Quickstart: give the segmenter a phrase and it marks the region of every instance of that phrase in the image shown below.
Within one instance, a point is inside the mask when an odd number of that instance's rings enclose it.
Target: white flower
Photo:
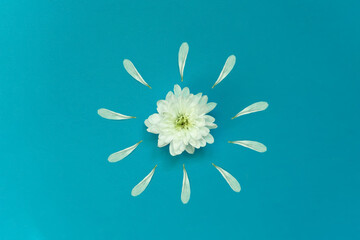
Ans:
[[[215,118],[207,114],[216,107],[216,103],[208,103],[208,98],[206,95],[202,96],[202,92],[196,95],[190,93],[189,88],[185,87],[182,91],[179,85],[174,85],[174,92],[168,92],[165,100],[159,100],[157,103],[157,109],[158,113],[152,114],[149,118],[145,120],[145,124],[148,128],[147,131],[155,134],[159,134],[158,141],[158,147],[163,147],[170,144],[169,149],[171,155],[174,156],[181,154],[186,150],[188,153],[193,154],[196,148],[205,147],[206,143],[210,144],[214,143],[214,138],[210,133],[210,129],[218,128],[214,122]]]

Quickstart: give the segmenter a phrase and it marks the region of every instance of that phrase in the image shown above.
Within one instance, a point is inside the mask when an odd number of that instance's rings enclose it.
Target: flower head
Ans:
[[[200,93],[195,95],[190,93],[189,88],[185,87],[182,91],[179,85],[174,85],[174,92],[168,92],[165,100],[159,100],[157,103],[157,109],[158,113],[152,114],[149,118],[145,120],[145,124],[148,128],[147,131],[155,134],[159,134],[158,141],[158,147],[163,147],[170,144],[169,151],[172,156],[178,155],[186,151],[191,154],[193,154],[196,148],[204,147],[207,143],[211,144],[214,142],[214,138],[210,133],[210,129],[218,128],[214,122],[215,118],[207,114],[216,107],[216,103],[208,103],[208,97]]]

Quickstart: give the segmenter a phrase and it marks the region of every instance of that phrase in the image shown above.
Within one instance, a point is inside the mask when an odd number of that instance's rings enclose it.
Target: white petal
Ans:
[[[160,133],[159,129],[156,125],[152,125],[148,127],[147,130],[147,131],[151,133],[158,134]],[[145,123],[149,123],[147,121],[149,120],[146,120]]]
[[[212,88],[213,88],[218,84],[230,73],[234,66],[236,61],[236,57],[233,55],[232,55],[228,57],[222,70],[217,80],[213,86]]]
[[[208,98],[206,95],[204,95],[199,102],[199,104],[205,104],[203,105],[207,104]]]
[[[190,185],[187,173],[183,164],[183,182],[181,196],[181,202],[182,200],[183,204],[187,204],[190,198]]]
[[[188,87],[185,87],[182,91],[182,96],[184,97],[188,97],[190,93],[190,91]]]
[[[174,86],[174,92],[175,96],[180,97],[182,92],[181,89],[181,87],[177,84],[175,85]]]
[[[209,123],[213,123],[215,120],[215,118],[209,115],[205,115],[204,117],[205,121]]]
[[[212,164],[222,175],[232,189],[232,190],[236,192],[240,192],[241,188],[241,187],[238,181],[229,173],[220,167],[216,166],[213,162]]]
[[[233,117],[232,119],[236,118],[243,115],[252,113],[260,111],[266,110],[268,106],[268,103],[263,101],[259,102],[257,102],[253,104],[252,104],[245,108]]]
[[[202,138],[199,139],[200,147],[205,147],[206,143],[206,141]]]
[[[200,105],[199,108],[198,114],[201,115],[207,114],[208,113],[214,109],[217,105],[217,104],[213,102],[209,102],[211,103],[207,103],[206,105]]]
[[[182,143],[181,139],[177,139],[177,138],[172,141],[172,142],[175,152],[177,152],[180,147],[180,146]]]
[[[212,144],[214,143],[214,139],[212,135],[209,133],[208,135],[204,136],[204,140],[205,139],[207,143]]]
[[[170,90],[167,94],[165,99],[167,100],[165,101],[170,101],[171,100],[173,96],[173,92],[171,91]]]
[[[159,114],[156,113],[151,115],[148,117],[148,119],[151,125],[152,124],[156,124],[160,122],[161,118]]]
[[[181,81],[183,81],[183,74],[186,61],[189,49],[189,47],[187,43],[185,41],[180,47],[178,55],[178,61],[181,78]]]
[[[179,147],[178,147],[176,151],[176,155],[180,155],[181,154],[185,151],[186,145],[182,143],[182,140],[181,143]]]
[[[159,136],[158,141],[158,147],[160,148],[165,146],[169,144],[170,143],[166,142],[164,138],[160,138]]]
[[[122,115],[124,114],[117,113],[107,109],[102,108],[98,110],[98,114],[102,117],[107,119],[116,120],[121,120],[135,118],[137,117]]]
[[[189,142],[192,146],[198,149],[200,148],[200,144],[198,140],[195,140],[191,138]]]
[[[229,141],[229,143],[231,143],[243,146],[262,153],[267,151],[267,147],[263,144],[259,142],[253,141],[243,140],[241,141]]]
[[[111,162],[116,162],[121,160],[128,156],[142,141],[141,139],[141,141],[135,144],[134,145],[122,150],[112,154],[108,157],[108,161]]]
[[[155,170],[157,166],[157,164],[148,175],[139,183],[132,189],[131,194],[131,195],[135,197],[136,196],[140,195],[147,187],[151,180],[154,174]]]
[[[213,110],[217,105],[216,103],[212,102],[209,103],[205,106],[207,106],[207,110],[206,110],[205,114]]]
[[[167,112],[168,106],[168,102],[163,100],[159,100],[158,102],[157,100],[157,110],[160,114],[164,112]]]
[[[187,145],[185,149],[189,154],[193,154],[195,150],[195,148],[191,145],[189,145],[191,144]]]
[[[210,131],[207,127],[203,127],[199,129],[199,132],[201,136],[205,136],[209,134]]]
[[[137,70],[131,61],[127,59],[126,58],[123,62],[124,67],[127,72],[136,80],[143,84],[143,85],[148,86],[151,90],[151,87],[146,83]]]
[[[169,149],[169,151],[172,156],[176,156],[175,149],[174,150],[174,145],[173,140],[170,144]]]
[[[189,131],[191,138],[195,140],[200,138],[201,137],[200,132],[198,128],[195,128]]]
[[[217,125],[212,123],[207,123],[206,126],[210,129],[216,129],[217,127]]]

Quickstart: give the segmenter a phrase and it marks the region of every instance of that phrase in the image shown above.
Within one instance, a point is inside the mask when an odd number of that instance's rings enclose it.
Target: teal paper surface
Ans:
[[[13,0],[0,2],[0,151],[0,240],[27,240],[210,239],[275,240],[304,239],[360,239],[360,209],[359,205],[360,169],[359,125],[360,119],[360,1],[308,1],[261,1],[136,1],[107,0],[69,1]],[[216,142],[196,151],[194,155],[185,154],[171,158],[168,148],[157,148],[157,136],[146,131],[144,120],[156,111],[156,102],[164,97],[176,84],[190,88],[191,93],[203,93],[219,105],[211,113],[219,127],[212,131]],[[124,58],[130,59],[153,89],[143,86],[128,75],[121,64]],[[268,146],[267,153],[258,153],[240,146],[229,144],[228,140],[256,140]],[[229,120],[239,111],[256,101],[268,101],[268,110]],[[131,197],[131,189],[151,171],[155,164],[159,164],[149,186],[140,196]],[[227,58],[232,54],[238,57],[234,69],[218,86],[211,90]],[[132,145],[144,140],[131,155],[116,164],[107,162],[108,155]],[[230,172],[241,183],[241,193],[233,192],[211,162]],[[190,48],[184,72],[184,82],[180,81],[177,56],[180,45],[186,41]],[[186,206],[180,200],[183,164],[185,164],[191,187],[191,198]],[[111,121],[96,115],[100,107],[138,118],[122,121]]]

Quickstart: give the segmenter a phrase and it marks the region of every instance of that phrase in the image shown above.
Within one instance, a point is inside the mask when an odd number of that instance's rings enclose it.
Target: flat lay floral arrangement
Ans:
[[[214,117],[209,114],[216,106],[217,104],[213,102],[208,102],[208,97],[202,93],[194,94],[190,93],[190,89],[186,87],[181,89],[179,85],[175,85],[173,91],[169,91],[164,100],[157,101],[157,112],[149,116],[144,122],[149,133],[158,134],[158,147],[164,147],[169,145],[169,153],[173,156],[180,155],[185,151],[190,154],[194,154],[195,150],[210,144],[214,144],[214,137],[210,134],[211,129],[217,128]],[[259,142],[247,140],[237,140],[228,142],[239,145],[261,153],[268,151],[266,146]],[[151,89],[150,85],[145,81],[130,60],[125,59],[123,63],[125,70],[137,81]],[[139,141],[138,143],[112,154],[108,158],[108,162],[117,162],[125,158],[133,152],[139,145],[143,141]],[[185,204],[189,202],[191,192],[189,178],[184,165],[183,166],[183,179],[181,195],[181,201]],[[212,88],[216,86],[230,73],[234,66],[237,58],[232,54],[227,59],[219,76]],[[240,192],[241,188],[239,182],[228,172],[222,168],[212,163],[212,164],[220,173],[227,182],[233,191]],[[134,187],[131,192],[131,196],[138,196],[147,188],[155,172],[157,164],[147,176]],[[267,102],[260,101],[248,106],[231,118],[234,119],[243,115],[265,110],[268,106]],[[183,81],[184,68],[189,50],[189,45],[185,42],[180,47],[178,55],[178,61],[181,79]],[[118,113],[102,108],[97,113],[104,118],[114,120],[124,120],[136,118]]]

